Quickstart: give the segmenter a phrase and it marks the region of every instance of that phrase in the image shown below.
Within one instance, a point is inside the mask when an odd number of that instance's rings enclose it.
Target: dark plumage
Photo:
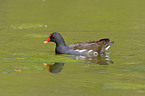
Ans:
[[[55,53],[58,54],[67,54],[82,55],[97,55],[105,52],[114,42],[115,41],[110,42],[110,40],[106,38],[104,39],[89,41],[76,43],[68,45],[66,45],[64,40],[60,34],[56,32],[53,33],[49,35],[51,36],[47,37],[49,38],[45,40],[44,43],[51,42],[49,41],[57,43],[56,44]]]

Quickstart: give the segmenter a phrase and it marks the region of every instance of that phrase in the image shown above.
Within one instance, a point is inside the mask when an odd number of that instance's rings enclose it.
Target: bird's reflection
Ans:
[[[113,63],[113,61],[109,59],[111,58],[107,55],[109,54],[101,54],[97,56],[77,56],[79,55],[67,56],[76,60],[80,60],[83,61],[88,64],[95,64],[104,65],[108,65],[109,63]]]
[[[56,62],[52,65],[51,65],[44,63],[44,64],[50,73],[56,74],[60,72],[61,72],[62,69],[64,65],[64,63],[60,62]]]
[[[76,60],[80,60],[83,61],[88,64],[95,64],[104,65],[108,65],[109,63],[113,63],[113,61],[111,61],[109,56],[108,55],[110,54],[100,54],[102,55],[94,56],[83,56],[73,55],[69,55],[66,57],[72,58]],[[63,68],[64,64],[63,62],[56,62],[52,65],[53,64],[49,64],[43,63],[46,67],[50,73],[55,74],[59,73],[59,71],[60,73]]]

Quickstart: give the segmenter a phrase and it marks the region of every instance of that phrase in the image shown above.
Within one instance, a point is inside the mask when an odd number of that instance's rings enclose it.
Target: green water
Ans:
[[[0,96],[75,96],[123,96],[145,96],[145,62],[144,58],[145,52],[145,11],[144,0],[0,0],[0,66]],[[114,63],[109,63],[101,65],[100,66],[97,60],[102,60],[98,57],[94,65],[91,61],[84,61],[76,60],[67,56],[62,55],[54,56],[54,43],[43,44],[44,40],[48,37],[50,33],[51,33],[56,31],[61,33],[65,40],[67,44],[108,37],[115,42],[107,52],[112,52],[109,56]]]

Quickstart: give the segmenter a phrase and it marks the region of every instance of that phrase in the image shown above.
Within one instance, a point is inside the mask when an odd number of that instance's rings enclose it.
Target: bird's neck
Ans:
[[[56,46],[60,47],[61,46],[66,46],[65,42],[63,38],[59,39],[56,43],[55,41],[56,45]]]

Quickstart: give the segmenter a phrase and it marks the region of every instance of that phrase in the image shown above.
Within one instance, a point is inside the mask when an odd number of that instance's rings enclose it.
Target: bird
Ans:
[[[111,41],[107,38],[96,40],[81,42],[75,43],[68,45],[67,46],[63,38],[60,33],[56,32],[53,33],[51,33],[48,38],[44,41],[44,43],[53,42],[56,44],[55,50],[55,54],[61,54],[76,55],[81,55],[98,56],[100,54],[104,54],[106,50],[108,50],[110,46],[115,42],[113,41],[109,42]]]

